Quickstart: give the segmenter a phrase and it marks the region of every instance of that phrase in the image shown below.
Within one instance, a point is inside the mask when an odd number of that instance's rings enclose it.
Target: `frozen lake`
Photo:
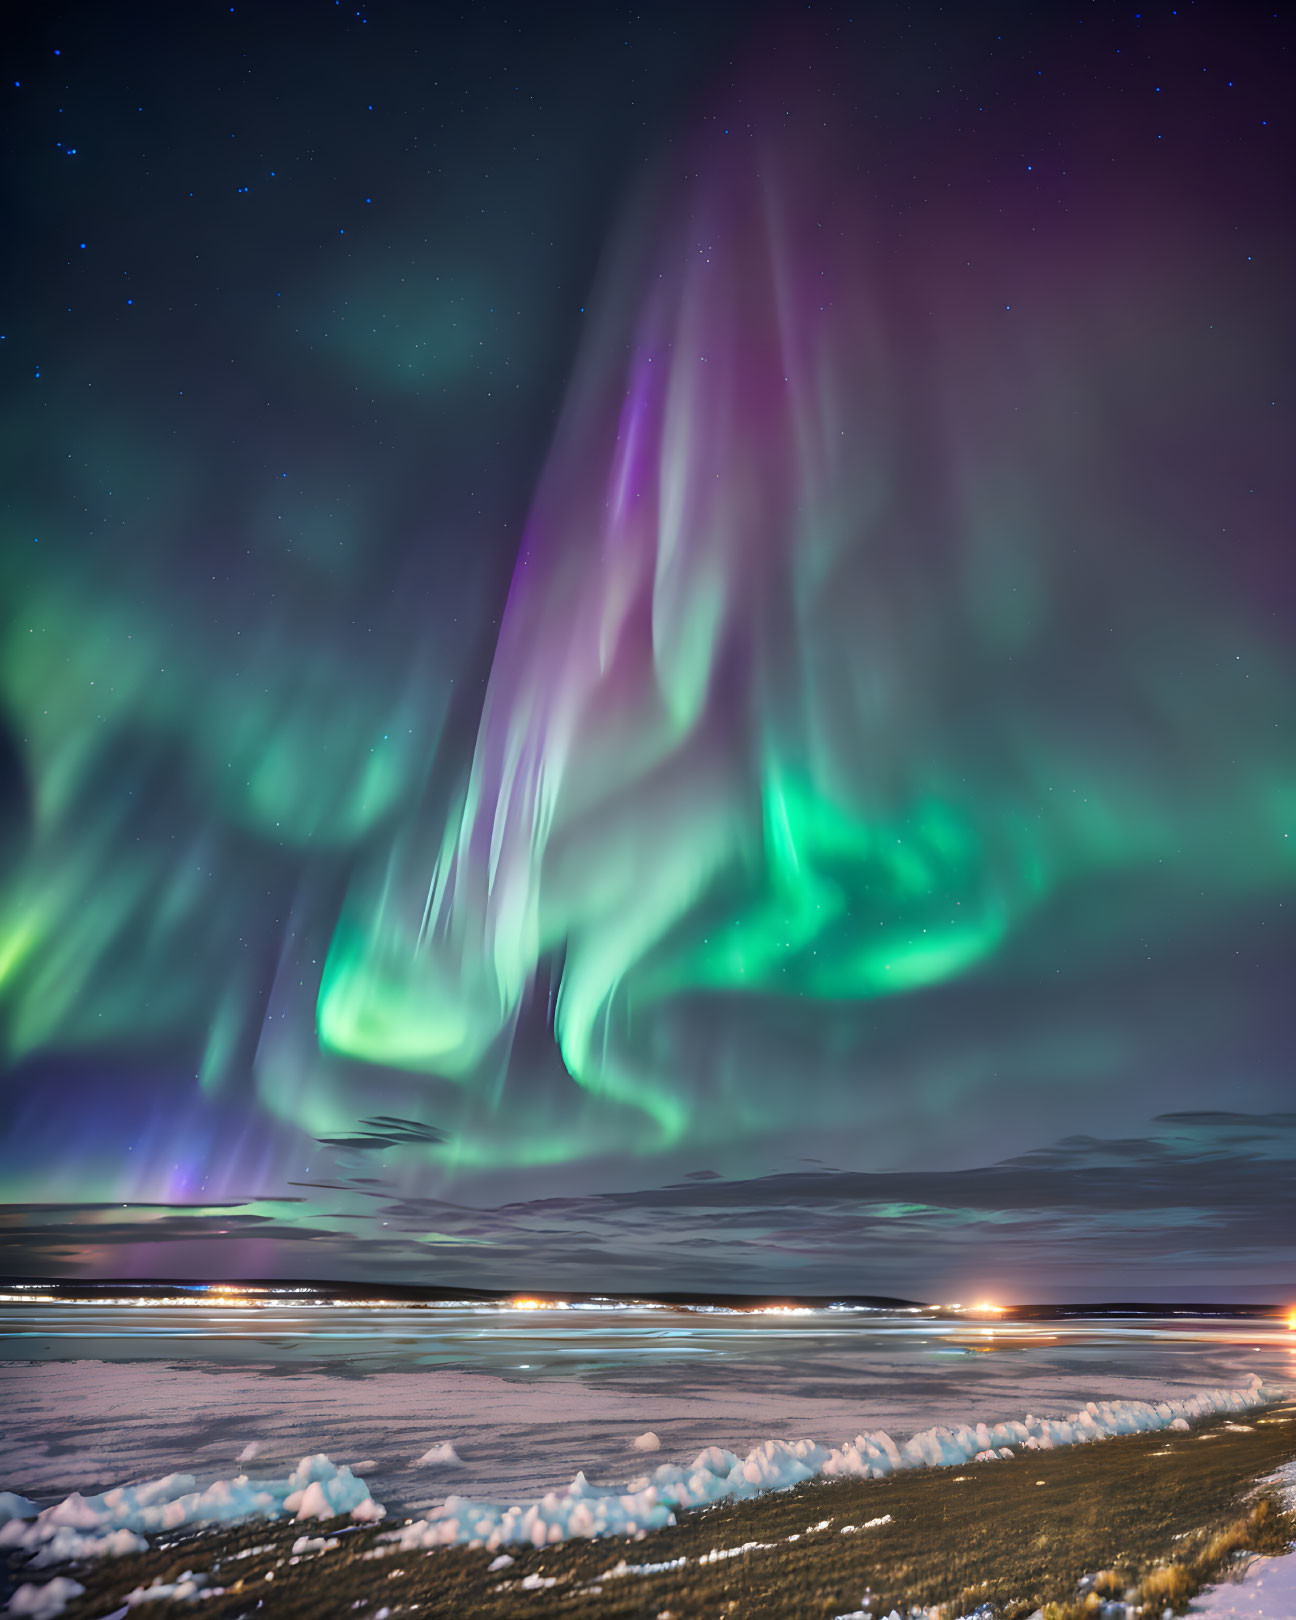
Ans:
[[[915,1314],[829,1310],[781,1315],[658,1308],[523,1310],[508,1306],[328,1307],[281,1300],[260,1305],[7,1305],[0,1308],[0,1484],[43,1502],[184,1468],[202,1478],[228,1477],[254,1456],[257,1472],[286,1472],[302,1454],[320,1451],[362,1468],[375,1496],[397,1513],[427,1506],[453,1491],[502,1497],[528,1495],[571,1480],[577,1468],[606,1485],[622,1483],[644,1466],[633,1440],[651,1429],[661,1440],[657,1461],[683,1461],[711,1442],[742,1454],[766,1439],[806,1438],[836,1444],[862,1430],[886,1429],[898,1439],[934,1424],[1062,1415],[1093,1399],[1159,1399],[1243,1384],[1251,1377],[1296,1386],[1296,1337],[1281,1320],[1201,1318],[1059,1320],[1009,1324]],[[452,1442],[463,1464],[454,1469],[415,1461],[441,1442]]]

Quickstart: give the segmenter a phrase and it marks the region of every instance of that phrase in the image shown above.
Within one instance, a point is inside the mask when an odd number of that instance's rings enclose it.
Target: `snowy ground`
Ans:
[[[1249,1563],[1240,1581],[1226,1583],[1208,1590],[1189,1605],[1189,1615],[1208,1617],[1212,1620],[1291,1620],[1296,1614],[1296,1554],[1278,1558],[1257,1557]]]
[[[1190,1429],[1195,1422],[1224,1414],[1227,1428],[1277,1394],[1254,1378],[1241,1388],[1198,1392],[1182,1400],[1094,1402],[1060,1417],[1025,1416],[996,1423],[938,1425],[905,1437],[874,1429],[832,1446],[808,1439],[763,1441],[743,1458],[720,1446],[706,1446],[691,1460],[661,1462],[650,1471],[613,1487],[594,1485],[580,1471],[569,1485],[534,1497],[500,1501],[457,1493],[392,1533],[407,1552],[459,1544],[492,1550],[520,1546],[540,1548],[577,1537],[638,1536],[674,1525],[681,1511],[783,1490],[813,1479],[878,1479],[917,1468],[992,1463],[1130,1434]],[[387,1514],[362,1477],[323,1454],[304,1457],[287,1478],[253,1477],[250,1443],[241,1456],[249,1464],[236,1475],[200,1486],[194,1473],[181,1472],[88,1495],[77,1491],[43,1510],[18,1493],[3,1493],[0,1511],[0,1548],[24,1551],[37,1567],[146,1551],[147,1537],[252,1518],[326,1520],[348,1514],[359,1523],[381,1522]],[[437,1467],[462,1467],[453,1448],[441,1445],[429,1453]],[[659,1450],[657,1435],[648,1432],[633,1443],[641,1452]],[[773,1544],[747,1543],[735,1555]]]
[[[210,1480],[250,1468],[286,1477],[302,1456],[322,1451],[366,1476],[376,1498],[397,1512],[419,1510],[453,1492],[498,1497],[538,1494],[583,1470],[592,1481],[619,1484],[644,1470],[640,1436],[658,1434],[662,1461],[687,1461],[713,1442],[743,1456],[766,1440],[816,1439],[831,1444],[873,1428],[907,1436],[925,1427],[1072,1411],[1090,1400],[1164,1400],[1207,1388],[1239,1388],[1251,1377],[1287,1384],[1296,1375],[1291,1336],[1275,1324],[1175,1322],[987,1328],[887,1319],[704,1317],[674,1312],[438,1312],[193,1312],[96,1311],[71,1330],[66,1307],[25,1308],[1,1323],[0,1418],[1,1486],[47,1503],[71,1490],[90,1492],[182,1469]],[[105,1359],[18,1361],[24,1353],[51,1356],[62,1349]]]
[[[41,1580],[66,1560],[135,1551],[183,1526],[218,1525],[247,1517],[310,1520],[349,1513],[361,1524],[377,1524],[393,1553],[466,1542],[499,1554],[491,1570],[510,1568],[517,1554],[571,1537],[651,1531],[673,1523],[677,1510],[777,1490],[813,1477],[876,1477],[927,1465],[960,1465],[1126,1433],[1187,1429],[1216,1412],[1227,1417],[1214,1433],[1256,1434],[1247,1412],[1291,1380],[1271,1377],[1263,1391],[1258,1371],[1289,1361],[1287,1344],[1199,1343],[1188,1364],[1196,1373],[1232,1361],[1238,1370],[1228,1384],[1185,1396],[1148,1359],[1184,1351],[1181,1339],[1143,1340],[1138,1396],[1073,1402],[1058,1398],[1067,1378],[1078,1376],[1014,1333],[991,1351],[967,1358],[963,1375],[926,1383],[927,1406],[915,1405],[916,1353],[893,1359],[892,1412],[931,1410],[931,1400],[1000,1398],[1003,1382],[979,1371],[990,1363],[1015,1364],[1014,1406],[976,1415],[967,1408],[924,1429],[893,1417],[886,1427],[839,1392],[803,1388],[752,1408],[748,1381],[739,1379],[741,1420],[769,1425],[790,1402],[804,1419],[796,1440],[767,1438],[736,1453],[720,1445],[675,1447],[671,1426],[707,1424],[713,1441],[719,1416],[735,1417],[734,1394],[714,1364],[708,1389],[672,1399],[661,1392],[552,1380],[515,1384],[498,1376],[437,1371],[343,1376],[333,1371],[69,1362],[10,1364],[5,1375],[16,1399],[0,1419],[4,1465],[23,1453],[9,1441],[38,1415],[88,1439],[92,1430],[106,1436],[107,1458],[46,1433],[24,1436],[28,1457],[59,1483],[56,1493],[29,1488],[38,1501],[0,1492],[0,1546],[29,1554],[32,1582],[19,1589],[10,1612],[53,1615],[62,1609],[60,1581]],[[538,1438],[572,1445],[653,1404],[668,1416],[651,1430],[624,1423],[603,1476],[544,1473],[521,1439],[525,1431],[502,1403],[518,1401]],[[1205,1595],[1195,1612],[1221,1620],[1292,1620],[1293,1560],[1255,1560],[1244,1581]],[[380,1457],[306,1455],[281,1468],[275,1454],[286,1433],[333,1435],[347,1423],[402,1447],[388,1474],[432,1489],[421,1504],[379,1488]],[[479,1443],[483,1452],[504,1433],[512,1438],[513,1487],[479,1486],[469,1477]],[[113,1489],[66,1496],[69,1470],[112,1468]],[[429,1439],[428,1423],[436,1413],[458,1417],[457,1433]],[[187,1434],[186,1471],[166,1473],[146,1459],[165,1454],[172,1465]],[[326,1545],[308,1522],[293,1552]],[[839,1535],[872,1532],[886,1517],[840,1526]],[[733,1548],[732,1557],[778,1548],[767,1539]],[[624,1563],[626,1578],[678,1565]],[[245,1418],[257,1401],[261,1434],[249,1438]],[[702,1564],[732,1556],[723,1548],[696,1561]],[[476,1459],[480,1476],[502,1465]],[[1069,1352],[1054,1345],[1048,1355],[1065,1362]],[[402,1525],[405,1510],[425,1513]],[[0,1485],[21,1486],[9,1473]]]
[[[714,1443],[743,1457],[766,1440],[811,1439],[831,1445],[874,1429],[905,1437],[927,1427],[1069,1413],[1092,1399],[1162,1400],[1204,1389],[1241,1387],[1253,1375],[1284,1385],[1296,1377],[1291,1336],[1276,1325],[1176,1322],[992,1329],[916,1323],[912,1319],[716,1318],[667,1313],[495,1313],[440,1317],[431,1311],[297,1316],[225,1311],[215,1321],[181,1313],[174,1332],[159,1333],[153,1312],[98,1310],[69,1337],[66,1311],[24,1309],[21,1319],[1,1322],[0,1390],[0,1486],[47,1504],[73,1490],[89,1493],[183,1469],[207,1481],[245,1471],[285,1478],[303,1456],[324,1451],[362,1476],[394,1514],[421,1510],[456,1492],[471,1497],[526,1498],[571,1481],[578,1469],[599,1485],[620,1485],[646,1469],[641,1438],[651,1431],[660,1439],[659,1461],[686,1462]],[[23,1353],[50,1356],[61,1349],[123,1359],[19,1361]]]
[[[1189,1605],[1188,1613],[1216,1620],[1291,1620],[1296,1614],[1296,1553],[1279,1558],[1257,1557],[1248,1560],[1236,1580],[1221,1584],[1202,1594]],[[1291,1464],[1277,1478],[1289,1507],[1296,1506],[1296,1464]]]

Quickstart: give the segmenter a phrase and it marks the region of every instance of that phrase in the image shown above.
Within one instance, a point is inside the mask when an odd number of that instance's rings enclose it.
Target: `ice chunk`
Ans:
[[[68,1603],[85,1592],[85,1588],[73,1579],[57,1576],[43,1585],[25,1583],[19,1586],[10,1599],[7,1609],[7,1614],[24,1616],[31,1620],[50,1620],[62,1613]]]
[[[383,1518],[386,1509],[374,1502],[365,1481],[346,1467],[337,1468],[325,1454],[304,1457],[288,1479],[256,1481],[243,1474],[231,1480],[218,1480],[199,1491],[193,1475],[176,1473],[138,1485],[116,1488],[89,1498],[76,1493],[31,1519],[12,1518],[0,1528],[0,1547],[31,1553],[37,1566],[84,1558],[120,1555],[147,1549],[146,1535],[252,1517],[331,1518],[345,1513],[362,1522]]]
[[[1026,1452],[1100,1440],[1115,1435],[1187,1425],[1191,1418],[1249,1409],[1272,1397],[1256,1379],[1243,1390],[1205,1392],[1154,1406],[1142,1401],[1089,1402],[1083,1410],[1061,1418],[1028,1417],[995,1425],[937,1426],[917,1433],[899,1446],[883,1431],[861,1435],[837,1449],[808,1440],[768,1440],[741,1458],[716,1444],[701,1451],[687,1468],[664,1463],[621,1490],[598,1490],[580,1473],[566,1491],[550,1492],[538,1501],[507,1503],[453,1496],[422,1518],[391,1534],[405,1550],[475,1541],[491,1550],[519,1543],[543,1546],[572,1537],[635,1534],[674,1522],[675,1511],[788,1487],[817,1476],[879,1477],[908,1467],[962,1465],[975,1459],[1012,1458],[1012,1443]],[[714,1556],[734,1556],[729,1549]]]
[[[462,1461],[452,1442],[444,1441],[433,1445],[416,1460],[414,1466],[462,1467]]]
[[[125,1598],[126,1604],[132,1607],[142,1603],[172,1599],[183,1601],[196,1596],[204,1588],[207,1577],[187,1570],[175,1581],[166,1583],[157,1578],[149,1587],[136,1587]]]

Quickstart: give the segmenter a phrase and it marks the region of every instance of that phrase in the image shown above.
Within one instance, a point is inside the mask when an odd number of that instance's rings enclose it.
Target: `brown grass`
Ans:
[[[1103,1570],[1093,1577],[1084,1596],[1072,1601],[1051,1602],[1043,1607],[1044,1620],[1087,1620],[1107,1598],[1134,1601],[1142,1612],[1159,1617],[1168,1608],[1180,1612],[1197,1593],[1221,1576],[1241,1551],[1282,1551],[1290,1537],[1291,1525],[1281,1522],[1285,1517],[1269,1496],[1262,1496],[1244,1517],[1237,1518],[1219,1529],[1184,1538],[1200,1545],[1190,1559],[1162,1563],[1137,1576],[1133,1570]]]
[[[1179,1563],[1173,1563],[1151,1572],[1144,1578],[1139,1588],[1139,1596],[1143,1601],[1162,1607],[1167,1605],[1176,1607],[1187,1602],[1197,1588],[1193,1576],[1185,1566]]]

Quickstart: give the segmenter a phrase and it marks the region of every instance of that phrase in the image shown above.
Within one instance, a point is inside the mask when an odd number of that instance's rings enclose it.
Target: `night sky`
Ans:
[[[481,1287],[792,1290],[1034,1298],[1279,1297],[1295,1263],[1296,573],[1292,527],[1292,14],[1266,5],[651,6],[230,4],[34,6],[4,45],[3,518],[0,548],[0,1271],[28,1274],[350,1277]]]

